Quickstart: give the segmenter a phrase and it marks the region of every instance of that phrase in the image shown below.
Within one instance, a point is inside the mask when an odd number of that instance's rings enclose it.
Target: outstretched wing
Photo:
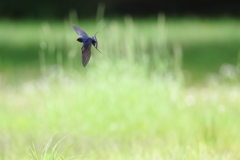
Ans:
[[[75,25],[72,25],[73,28],[78,35],[83,36],[88,36],[86,32],[79,27]]]
[[[84,42],[82,48],[81,47],[82,53],[82,63],[85,68],[88,63],[90,59],[91,55],[91,47],[92,43],[91,40],[88,40]]]

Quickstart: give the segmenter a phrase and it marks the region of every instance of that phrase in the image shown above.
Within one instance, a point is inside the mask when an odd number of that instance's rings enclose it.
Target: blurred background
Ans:
[[[13,0],[1,2],[0,7],[0,159],[48,159],[49,155],[55,158],[67,159],[68,155],[61,154],[64,149],[68,150],[69,155],[81,155],[80,159],[203,159],[236,159],[240,158],[236,149],[240,147],[240,140],[238,122],[240,88],[239,84],[240,72],[240,2],[227,1],[207,1],[195,2],[188,0],[153,1],[133,0],[103,0],[75,1],[51,0],[33,1],[27,0],[19,1]],[[93,47],[91,60],[85,69],[81,63],[81,44],[75,40],[79,37],[72,28],[72,24],[79,26],[91,36],[98,32],[97,37],[101,54]],[[65,142],[57,149],[59,140],[67,135]],[[72,148],[68,149],[71,144],[75,144]]]
[[[81,26],[86,30],[85,26],[90,27],[88,32],[92,34],[99,30],[101,34],[97,35],[104,37],[105,32],[111,24],[111,22],[116,22],[120,25],[125,24],[126,17],[131,17],[133,23],[136,23],[136,27],[144,27],[143,31],[141,28],[135,38],[141,39],[141,36],[152,36],[152,40],[157,39],[165,42],[161,43],[170,49],[174,43],[178,43],[183,51],[182,61],[183,69],[188,77],[187,82],[192,83],[205,78],[208,73],[217,73],[224,63],[234,65],[238,64],[239,42],[239,25],[238,16],[239,18],[238,2],[228,2],[227,4],[223,1],[202,1],[197,4],[190,1],[151,1],[151,2],[131,0],[131,1],[118,0],[112,1],[107,0],[103,1],[93,0],[85,2],[72,0],[67,2],[63,1],[49,1],[33,2],[25,0],[23,1],[8,1],[2,2],[0,10],[1,22],[1,67],[2,73],[6,65],[25,64],[36,63],[39,59],[38,54],[40,41],[43,30],[43,23],[50,24],[52,34],[57,33],[52,38],[66,34],[72,35],[72,38],[75,38],[71,30],[71,26],[66,26],[66,23],[76,23]],[[161,24],[162,26],[154,28],[161,33],[154,35],[151,26]],[[61,34],[57,31],[64,28]],[[137,28],[133,31],[137,32]],[[118,53],[110,53],[112,55]]]

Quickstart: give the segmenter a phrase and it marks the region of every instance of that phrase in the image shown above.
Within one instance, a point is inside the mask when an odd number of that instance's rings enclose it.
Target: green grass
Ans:
[[[54,136],[55,141],[66,135],[69,135],[63,141],[62,148],[66,147],[74,143],[77,143],[69,150],[71,155],[81,155],[86,156],[90,159],[190,159],[239,159],[238,149],[240,142],[239,130],[237,126],[240,120],[238,115],[239,109],[239,97],[240,95],[239,86],[228,87],[224,86],[219,87],[212,84],[204,88],[198,88],[184,89],[173,81],[155,78],[147,80],[139,76],[130,74],[128,75],[114,76],[106,78],[99,74],[92,73],[87,77],[83,77],[77,80],[75,78],[63,77],[50,80],[48,79],[40,79],[29,82],[25,82],[17,87],[6,86],[1,88],[1,110],[0,114],[1,126],[1,154],[3,159],[9,159],[28,158],[30,146],[33,142],[39,155],[49,139],[53,134],[58,133]]]
[[[42,159],[78,159],[101,160],[112,159],[116,160],[183,159],[239,159],[240,138],[238,125],[240,121],[239,114],[240,93],[239,78],[239,64],[237,60],[239,33],[231,30],[240,26],[235,20],[218,20],[174,19],[166,20],[160,16],[158,20],[132,20],[129,16],[122,20],[106,20],[96,25],[94,21],[76,22],[76,18],[70,17],[71,21],[43,23],[26,21],[25,23],[6,21],[0,23],[2,37],[0,37],[1,46],[0,67],[0,159]],[[81,67],[80,44],[74,40],[77,36],[71,27],[71,23],[79,25],[91,35],[100,30],[98,35],[99,47],[103,54],[98,53],[93,47],[93,55],[90,62],[86,68]],[[205,59],[221,55],[214,70],[218,73],[207,76],[207,81],[199,86],[193,85],[186,87],[190,78],[189,73],[192,66],[196,65],[194,70],[201,72],[201,67],[206,75],[206,68],[212,69],[210,62],[205,61]],[[237,56],[230,60],[231,64],[221,65],[228,62],[226,57],[228,53]],[[205,65],[199,67],[201,57]],[[18,32],[11,32],[17,27]],[[194,58],[188,54],[196,54]]]

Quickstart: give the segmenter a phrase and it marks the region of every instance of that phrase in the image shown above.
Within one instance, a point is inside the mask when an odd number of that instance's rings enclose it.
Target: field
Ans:
[[[162,15],[144,20],[131,18],[127,16],[122,19],[109,20],[99,18],[97,22],[93,20],[77,20],[75,14],[71,13],[70,18],[63,21],[51,21],[47,22],[26,20],[20,21],[0,20],[0,159],[4,160],[15,159],[64,159],[104,160],[108,159],[121,160],[197,159],[240,159],[239,150],[240,146],[239,109],[240,99],[239,73],[240,61],[239,57],[240,47],[240,23],[236,20],[228,18],[212,19],[182,18],[183,19],[166,18]],[[92,48],[92,57],[86,68],[82,67],[80,49],[81,45],[76,40],[77,36],[71,27],[71,23],[81,27],[91,36],[98,30],[99,49],[103,54]]]

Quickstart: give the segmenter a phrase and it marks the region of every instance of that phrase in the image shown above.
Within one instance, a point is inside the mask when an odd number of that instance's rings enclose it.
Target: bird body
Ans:
[[[83,43],[81,50],[82,50],[82,63],[85,68],[88,63],[90,59],[91,55],[91,47],[92,45],[101,53],[97,48],[98,44],[96,37],[97,32],[93,37],[89,37],[86,32],[77,26],[72,24],[73,28],[77,34],[81,36],[82,37],[77,38],[77,41]]]

